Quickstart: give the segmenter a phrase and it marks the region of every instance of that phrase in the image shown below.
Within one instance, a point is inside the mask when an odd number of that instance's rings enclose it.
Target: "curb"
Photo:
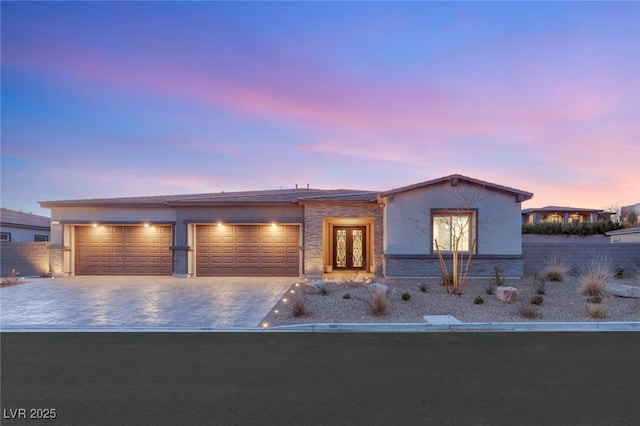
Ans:
[[[563,332],[640,332],[640,322],[578,322],[574,323],[558,322],[538,322],[534,323],[507,322],[503,323],[444,323],[440,324],[418,323],[323,323],[290,325],[265,328],[257,327],[253,328],[239,327],[96,327],[4,327],[0,328],[0,333],[36,333],[40,332],[55,333],[80,333],[84,332],[103,333],[134,333],[138,332],[153,333],[170,333],[217,332],[232,333],[291,332],[398,332]]]

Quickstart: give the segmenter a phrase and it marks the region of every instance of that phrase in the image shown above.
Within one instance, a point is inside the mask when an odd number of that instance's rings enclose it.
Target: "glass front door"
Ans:
[[[366,269],[366,227],[333,227],[333,268],[337,270]]]

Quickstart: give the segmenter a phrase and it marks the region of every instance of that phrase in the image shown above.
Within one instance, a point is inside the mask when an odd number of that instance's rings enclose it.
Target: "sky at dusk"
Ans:
[[[640,203],[640,2],[583,2],[355,2],[347,3],[273,2],[123,2],[1,2],[1,206],[48,215],[37,201],[86,198],[198,193],[300,187],[385,190],[457,173],[535,193],[522,207],[553,205],[599,208]]]

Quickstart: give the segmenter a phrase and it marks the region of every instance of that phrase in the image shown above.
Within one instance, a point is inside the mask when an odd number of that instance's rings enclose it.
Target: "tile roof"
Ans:
[[[636,227],[622,228],[622,229],[605,232],[605,235],[609,236],[612,235],[630,234],[635,233],[640,233],[640,226],[634,226]]]
[[[311,201],[356,201],[371,202],[377,200],[377,192],[343,189],[328,190],[307,188],[298,188],[296,189],[285,189],[227,192],[196,194],[110,198],[48,201],[39,202],[42,207],[87,206],[119,206],[132,205],[152,207],[167,206],[239,204],[271,204],[278,203],[282,204]]]
[[[532,193],[460,175],[456,174],[444,177],[394,189],[384,192],[347,189],[324,189],[304,188],[224,192],[197,194],[150,196],[69,200],[47,201],[40,202],[41,206],[46,208],[57,207],[92,207],[107,206],[111,207],[128,206],[149,207],[163,207],[197,205],[235,205],[258,204],[276,204],[324,202],[376,202],[379,196],[385,196],[445,182],[465,181],[492,190],[503,192],[514,195],[520,202],[534,197]]]

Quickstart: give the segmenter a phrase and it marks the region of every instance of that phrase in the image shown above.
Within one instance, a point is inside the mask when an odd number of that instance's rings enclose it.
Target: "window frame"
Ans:
[[[471,248],[473,249],[472,254],[476,254],[478,245],[478,225],[478,209],[468,208],[470,209],[448,208],[432,208],[430,213],[431,219],[431,224],[430,228],[431,236],[431,240],[430,247],[431,253],[437,253],[437,250],[435,246],[435,225],[437,217],[449,216],[451,218],[455,216],[466,216],[470,217],[470,224],[467,233],[467,248],[458,250],[459,253],[469,253]],[[452,240],[451,231],[449,231],[449,237],[448,250],[443,250],[441,246],[440,250],[443,253],[452,253]],[[475,239],[475,245],[472,243]]]
[[[49,242],[49,236],[47,235],[39,234],[35,234],[34,237],[34,242]]]
[[[0,241],[5,242],[11,242],[12,239],[10,238],[12,237],[11,232],[6,232],[2,231],[4,232],[0,232]]]

